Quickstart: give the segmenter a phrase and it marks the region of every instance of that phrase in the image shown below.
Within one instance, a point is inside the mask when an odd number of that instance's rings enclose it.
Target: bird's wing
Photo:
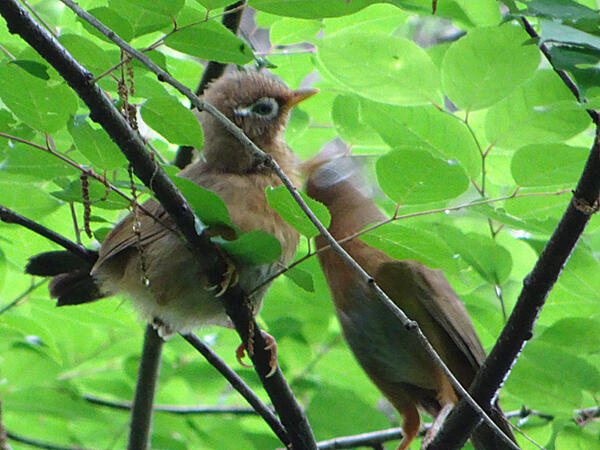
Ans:
[[[403,308],[403,301],[402,296],[405,292],[394,291],[395,287],[402,287],[402,291],[410,291],[409,295],[416,295],[419,303],[423,305],[435,322],[441,326],[475,369],[481,365],[486,356],[485,352],[462,302],[456,294],[441,271],[429,269],[418,262],[407,260],[389,262],[381,264],[374,279],[399,307]]]
[[[139,209],[135,216],[132,212],[114,227],[104,240],[99,252],[99,258],[94,267],[99,267],[102,263],[123,251],[130,248],[136,248],[141,245],[143,247],[171,232],[165,224],[172,226],[170,219],[160,204],[155,199],[150,199],[143,204],[143,210]],[[137,215],[139,235],[133,231]]]

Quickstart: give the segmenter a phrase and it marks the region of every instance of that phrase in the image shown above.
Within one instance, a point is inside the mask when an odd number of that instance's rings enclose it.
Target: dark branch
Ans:
[[[226,264],[217,245],[213,243],[207,233],[196,234],[197,219],[188,203],[157,163],[146,151],[144,144],[98,86],[92,83],[93,77],[45,30],[36,23],[27,12],[14,0],[5,0],[0,3],[0,12],[6,21],[10,32],[18,34],[47,61],[55,68],[86,104],[90,110],[90,118],[100,124],[119,147],[132,165],[136,176],[151,189],[181,233],[210,285],[218,285],[226,272]],[[295,448],[315,449],[316,445],[312,431],[304,414],[279,370],[268,379],[264,377],[270,370],[270,352],[265,349],[266,344],[245,300],[245,295],[238,286],[233,286],[221,297],[236,329],[244,342],[248,342],[251,329],[253,333],[254,351],[252,358],[258,373],[286,429]],[[140,57],[148,64],[147,58],[132,49],[136,57]],[[239,134],[240,130],[230,123],[234,133]],[[118,38],[113,32],[102,28],[114,38]],[[256,148],[246,137],[244,143]],[[181,87],[183,86],[167,75],[169,79]],[[72,2],[68,2],[71,8],[78,8]],[[213,114],[223,117],[216,109]],[[79,13],[87,14],[79,8]],[[190,91],[183,87],[184,92]]]
[[[167,405],[156,405],[153,410],[157,412],[179,415],[252,415],[257,416],[257,412],[252,408],[232,406],[223,405],[217,406],[189,406]],[[92,395],[84,394],[82,397],[91,404],[119,410],[130,411],[133,403],[124,401],[116,401],[100,398]]]
[[[261,415],[281,441],[283,443],[288,446],[290,442],[290,438],[280,422],[274,414],[260,399],[244,381],[215,353],[200,339],[193,334],[181,335],[187,341],[207,359],[209,363],[219,371],[240,394],[244,397],[257,413]]]
[[[152,423],[153,409],[154,398],[159,377],[163,342],[152,325],[147,324],[144,339],[143,350],[137,375],[136,390],[131,411],[131,418],[128,442],[128,450],[144,449],[149,448]]]
[[[222,76],[225,71],[227,64],[214,61],[209,61],[203,73],[203,75],[195,91],[196,95],[201,96],[210,82]],[[242,0],[226,7],[222,22],[224,26],[236,34],[240,24],[246,0]],[[189,146],[180,146],[177,151],[173,164],[181,169],[185,168],[192,160],[193,152],[194,148]],[[234,12],[227,13],[232,10]]]
[[[0,206],[0,221],[7,223],[20,225],[40,235],[57,244],[76,255],[93,264],[97,258],[96,252],[89,250],[84,247],[69,240],[63,236],[45,227],[40,224],[29,219],[1,205]]]
[[[522,291],[510,316],[495,345],[476,376],[469,390],[473,398],[481,405],[490,405],[526,343],[533,335],[534,324],[550,291],[560,275],[569,257],[573,251],[592,214],[597,211],[600,191],[600,133],[597,128],[595,140],[572,200],[530,274],[524,279]],[[429,446],[427,450],[448,450],[461,448],[473,429],[480,420],[477,414],[462,398]]]
[[[31,438],[17,434],[7,431],[7,437],[12,440],[18,442],[37,448],[49,450],[91,450],[78,446],[64,446],[56,445],[43,441]]]

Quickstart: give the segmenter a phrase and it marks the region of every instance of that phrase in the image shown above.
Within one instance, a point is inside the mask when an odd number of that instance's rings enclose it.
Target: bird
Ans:
[[[447,377],[425,351],[415,335],[402,324],[377,297],[371,287],[354,273],[338,254],[330,249],[323,235],[315,237],[318,258],[330,291],[335,310],[345,339],[359,364],[371,380],[403,418],[403,438],[398,448],[406,450],[418,434],[420,426],[419,410],[423,410],[436,419],[421,444],[426,446],[434,436],[444,419],[458,400],[458,396]],[[464,387],[468,388],[486,356],[485,352],[463,304],[441,271],[430,269],[418,261],[393,259],[380,250],[370,246],[358,238],[350,238],[340,245],[368,274],[397,306],[412,320],[416,322],[440,357]],[[308,195],[326,206],[330,212],[331,220],[328,230],[337,242],[354,235],[368,226],[387,219],[372,198],[373,189],[366,183],[360,167],[353,157],[336,155],[324,150],[303,164],[303,172],[307,175],[306,190]],[[475,448],[489,450],[511,448],[486,425],[478,426],[470,438]],[[492,419],[512,441],[516,442],[509,423],[496,401],[492,411]]]
[[[31,258],[25,270],[29,274],[54,277],[49,284],[50,294],[60,306],[82,304],[121,293],[130,298],[144,320],[154,325],[161,337],[167,338],[176,333],[186,334],[197,328],[211,324],[232,327],[217,290],[210,287],[203,289],[205,278],[189,249],[185,245],[160,203],[151,198],[140,208],[124,217],[108,234],[92,257],[84,258],[65,251],[42,253]],[[205,112],[196,112],[205,136],[201,158],[177,174],[218,195],[225,203],[233,225],[243,233],[253,230],[262,230],[275,236],[283,248],[279,260],[269,264],[252,265],[234,260],[230,261],[234,272],[230,279],[232,283],[238,282],[243,291],[249,293],[294,257],[299,238],[298,232],[284,221],[268,204],[265,193],[267,186],[279,186],[282,182],[274,173],[257,162],[255,157],[217,119]],[[261,72],[234,71],[212,82],[205,92],[204,101],[215,107],[242,130],[256,145],[273,158],[296,186],[298,158],[284,142],[284,133],[292,107],[318,92],[312,88],[291,90],[273,77]],[[268,286],[264,285],[249,297],[253,313],[257,314]],[[230,235],[233,230],[217,230],[219,235]]]

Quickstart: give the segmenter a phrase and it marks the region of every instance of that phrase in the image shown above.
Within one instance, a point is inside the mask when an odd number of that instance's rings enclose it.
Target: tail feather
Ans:
[[[49,285],[50,296],[57,299],[57,306],[76,305],[95,301],[105,296],[95,282],[90,273],[96,258],[92,257],[85,259],[68,251],[52,251],[32,256],[24,271],[32,275],[53,277]]]

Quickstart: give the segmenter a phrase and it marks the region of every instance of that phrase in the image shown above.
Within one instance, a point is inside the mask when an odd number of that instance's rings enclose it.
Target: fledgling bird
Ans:
[[[175,229],[161,205],[152,198],[142,205],[151,215],[139,209],[136,217],[132,212],[115,226],[102,242],[95,263],[82,260],[66,252],[50,252],[33,257],[26,268],[26,272],[37,275],[54,276],[50,284],[50,292],[59,306],[78,304],[121,293],[131,298],[145,320],[155,323],[162,337],[176,332],[185,333],[206,324],[230,325],[217,290],[204,289],[204,277],[190,252],[179,236],[165,227],[164,223]],[[225,202],[233,224],[243,232],[262,230],[275,236],[281,244],[282,252],[278,263],[258,265],[235,263],[235,271],[242,289],[247,293],[268,278],[278,265],[288,263],[294,256],[299,236],[268,204],[265,195],[266,186],[279,186],[281,181],[270,170],[260,166],[236,138],[219,121],[202,111],[198,116],[204,130],[205,141],[201,159],[185,168],[179,175],[217,194]],[[235,72],[224,76],[211,84],[205,93],[204,100],[214,106],[244,131],[257,146],[274,158],[286,174],[294,180],[297,170],[297,159],[282,138],[292,107],[316,93],[315,89],[291,90],[272,78],[260,73]],[[251,300],[254,312],[258,313],[267,285],[253,294]]]
[[[419,432],[420,422],[419,409],[424,410],[437,419],[424,441],[430,442],[444,418],[458,401],[457,394],[442,371],[424,351],[413,332],[407,330],[400,321],[350,269],[338,255],[329,249],[318,253],[320,263],[331,292],[334,306],[346,340],[354,355],[368,376],[402,416],[404,436],[398,449],[406,450]],[[433,270],[416,261],[406,260],[394,260],[381,251],[356,238],[341,244],[351,257],[368,273],[388,296],[410,319],[415,320],[436,351],[464,387],[468,388],[486,355],[464,306],[440,270]],[[356,233],[369,225],[386,219],[369,195],[356,163],[349,157],[334,158],[322,153],[303,164],[308,177],[306,190],[309,196],[325,204],[331,213],[330,233],[338,241]],[[476,448],[489,450],[509,448],[487,425],[479,425],[470,439]],[[510,438],[515,441],[510,425],[496,402],[491,417]],[[328,245],[321,235],[316,238],[317,249]]]

